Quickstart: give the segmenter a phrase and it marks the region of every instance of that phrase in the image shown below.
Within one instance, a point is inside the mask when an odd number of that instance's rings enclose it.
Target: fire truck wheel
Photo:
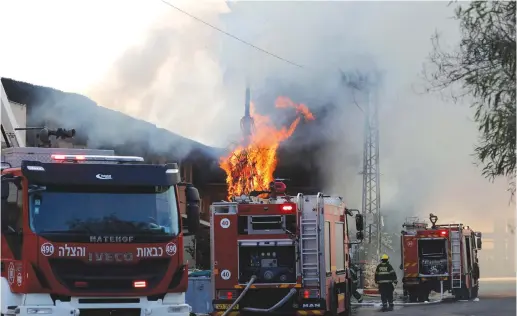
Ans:
[[[338,302],[337,291],[335,290],[335,286],[334,282],[331,282],[329,291],[330,297],[330,310],[328,311],[328,315],[331,316],[338,316],[338,305],[337,307]]]
[[[465,284],[464,283],[461,289],[457,289],[455,293],[454,293],[456,301],[457,300],[469,300],[472,296],[472,288],[467,288]]]
[[[477,283],[472,290],[472,293],[471,298],[476,298],[478,297],[479,289],[479,283]],[[478,280],[477,282],[479,282]]]
[[[345,298],[346,302],[345,311],[343,314],[345,316],[350,316],[352,315],[351,306],[351,300],[352,294],[351,296],[351,291],[352,290],[348,289],[345,295],[346,296]]]
[[[465,294],[467,300],[471,299],[472,297],[473,288],[471,287],[470,287],[466,289]]]
[[[418,301],[421,302],[429,301],[429,294],[430,294],[429,290],[425,289],[419,290]]]
[[[416,292],[416,291],[413,290],[408,292],[409,300],[410,303],[414,303],[418,301],[418,296]]]

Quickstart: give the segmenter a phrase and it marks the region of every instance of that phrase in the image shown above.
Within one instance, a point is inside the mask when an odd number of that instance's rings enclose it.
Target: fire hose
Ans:
[[[251,312],[264,313],[268,313],[274,311],[285,304],[297,291],[295,288],[292,288],[288,294],[273,306],[269,308],[265,309],[254,308],[248,307],[243,308],[243,310]],[[226,316],[239,302],[242,299],[257,277],[253,275],[242,292],[239,296],[233,303],[221,316]]]
[[[267,309],[263,309],[247,307],[243,308],[243,310],[260,313],[267,313],[275,311],[277,309],[285,304],[297,291],[295,288],[292,288],[288,294],[277,303],[273,306]]]
[[[227,316],[227,315],[240,301],[244,296],[254,282],[257,278],[255,275],[253,275],[242,292],[239,296],[231,305],[222,315],[223,316]]]

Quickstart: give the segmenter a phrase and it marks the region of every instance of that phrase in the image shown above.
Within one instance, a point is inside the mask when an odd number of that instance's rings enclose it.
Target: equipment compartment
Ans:
[[[425,276],[442,276],[448,274],[448,264],[447,243],[447,239],[443,238],[437,239],[418,239],[419,267],[419,274]]]
[[[254,284],[292,283],[296,283],[296,254],[294,245],[284,246],[277,245],[275,246],[239,246],[239,283],[243,284],[248,282],[253,275],[258,276]]]
[[[238,217],[238,233],[241,235],[253,235],[276,234],[284,234],[288,232],[296,232],[296,215],[242,215]]]

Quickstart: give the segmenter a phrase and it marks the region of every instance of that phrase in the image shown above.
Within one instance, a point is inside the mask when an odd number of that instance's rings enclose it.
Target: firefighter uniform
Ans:
[[[357,291],[358,285],[358,277],[357,272],[358,268],[354,265],[350,268],[352,283],[352,294],[356,300],[360,303],[362,303],[363,299],[361,294]]]
[[[375,274],[375,281],[378,286],[381,297],[382,303],[382,311],[393,310],[393,296],[394,286],[393,284],[397,285],[397,277],[395,271],[391,265],[388,261],[389,257],[385,254],[381,258],[381,263],[377,266]]]

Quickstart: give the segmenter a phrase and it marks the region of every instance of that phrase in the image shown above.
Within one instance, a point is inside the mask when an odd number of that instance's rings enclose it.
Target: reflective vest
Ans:
[[[397,277],[395,271],[389,262],[382,262],[377,266],[375,274],[375,282],[378,283],[391,283],[397,280]]]

